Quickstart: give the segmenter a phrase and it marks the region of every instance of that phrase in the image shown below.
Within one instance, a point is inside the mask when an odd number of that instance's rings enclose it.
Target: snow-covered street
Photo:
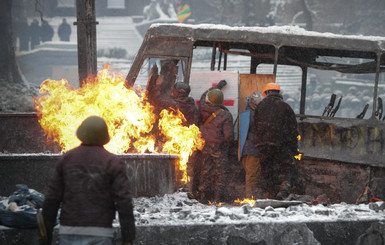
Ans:
[[[276,204],[274,200],[259,200],[259,207],[253,207],[248,204],[241,205],[235,204],[224,204],[220,206],[199,204],[195,199],[190,199],[186,192],[178,191],[173,194],[159,195],[152,197],[139,197],[133,199],[137,234],[135,244],[231,244],[235,245],[244,244],[365,244],[369,241],[373,242],[368,244],[382,244],[377,242],[385,233],[385,219],[384,202],[357,205],[342,203],[327,205],[309,205],[304,203],[300,204],[285,202],[284,207],[273,207],[269,205],[264,205],[264,202]],[[25,238],[29,235],[34,236],[33,230],[16,230],[0,225],[0,242],[17,233],[19,237]],[[116,220],[113,225],[116,230],[116,241],[120,239],[119,224]],[[7,199],[3,197],[1,202],[4,206],[8,206]]]
[[[385,204],[382,202],[356,205],[343,203],[333,204],[328,206],[320,205],[309,205],[304,203],[285,207],[273,207],[267,204],[265,208],[253,207],[248,204],[239,205],[235,202],[233,205],[225,204],[221,206],[209,205],[205,205],[201,204],[194,199],[189,199],[186,192],[177,192],[173,194],[169,194],[147,198],[140,197],[134,199],[135,215],[137,224],[146,226],[170,224],[168,225],[205,224],[221,223],[223,224],[234,223],[257,222],[308,222],[315,221],[319,222],[330,221],[348,221],[385,219]]]

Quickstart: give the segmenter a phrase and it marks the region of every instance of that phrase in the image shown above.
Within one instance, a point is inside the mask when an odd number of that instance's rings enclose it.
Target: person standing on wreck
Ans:
[[[200,130],[205,141],[205,145],[201,152],[201,164],[199,173],[198,194],[197,198],[200,202],[205,203],[209,201],[218,203],[227,200],[225,191],[228,179],[229,163],[229,150],[234,140],[233,119],[232,115],[226,107],[222,105],[223,103],[223,94],[221,90],[227,83],[224,79],[215,86],[209,89],[203,93],[200,99],[200,107],[199,105],[202,123]]]
[[[262,94],[265,98],[260,102],[256,108],[254,117],[255,125],[255,134],[254,141],[259,153],[261,164],[261,177],[259,182],[262,198],[283,199],[289,196],[293,184],[293,180],[291,175],[291,171],[293,167],[294,156],[298,154],[298,138],[297,123],[295,114],[290,106],[283,101],[283,97],[280,93],[281,89],[277,83],[267,83],[264,88]]]
[[[56,218],[59,208],[61,208],[59,233],[60,245],[79,244],[113,244],[114,231],[112,227],[112,223],[118,210],[121,232],[122,244],[131,244],[135,237],[135,226],[132,201],[125,163],[115,155],[107,151],[103,146],[108,143],[110,139],[107,126],[104,120],[97,116],[91,116],[84,120],[77,130],[76,135],[81,140],[82,144],[64,154],[57,163],[55,171],[49,183],[43,207],[43,216],[48,238],[48,244],[52,243],[52,232],[56,222]]]

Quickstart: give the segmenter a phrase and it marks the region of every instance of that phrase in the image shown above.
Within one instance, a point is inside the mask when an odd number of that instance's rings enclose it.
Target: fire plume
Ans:
[[[167,140],[163,145],[163,149],[157,149],[157,136],[150,134],[158,117],[153,113],[154,107],[147,100],[146,92],[139,87],[128,89],[124,86],[123,74],[114,74],[105,67],[94,77],[88,77],[85,83],[78,89],[73,89],[65,79],[59,81],[51,80],[46,80],[41,84],[40,93],[34,100],[39,122],[47,136],[48,141],[57,142],[63,153],[79,145],[80,141],[75,136],[75,131],[84,119],[93,114],[104,118],[108,126],[111,140],[104,148],[114,153],[137,153],[166,151],[171,154],[181,154],[179,168],[185,172],[187,160],[194,150],[202,148],[204,143],[197,126],[193,125],[189,127],[182,126],[183,114],[179,112],[175,114],[169,111],[162,112],[159,119],[159,127]]]
[[[201,134],[198,127],[193,124],[188,127],[182,126],[182,125],[186,120],[183,114],[178,110],[175,112],[166,110],[162,110],[160,114],[159,127],[161,131],[167,138],[167,142],[163,146],[163,151],[166,151],[172,154],[180,154],[179,165],[179,169],[183,171],[182,181],[187,182],[188,180],[187,171],[187,163],[189,158],[195,150],[199,149],[200,151],[204,145],[204,141],[201,137]]]

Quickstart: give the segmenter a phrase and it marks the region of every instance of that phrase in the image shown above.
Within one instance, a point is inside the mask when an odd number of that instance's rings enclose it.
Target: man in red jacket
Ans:
[[[82,141],[81,145],[65,153],[57,163],[54,174],[49,183],[43,207],[43,215],[49,242],[51,244],[53,228],[56,222],[56,215],[61,207],[59,235],[61,245],[70,244],[113,244],[114,231],[112,227],[112,223],[118,210],[123,244],[131,244],[135,237],[135,226],[132,201],[125,163],[115,155],[105,150],[103,146],[110,141],[107,125],[101,117],[91,116],[84,120],[76,132],[77,137]]]
[[[293,167],[294,156],[298,154],[298,142],[297,138],[298,134],[295,114],[290,106],[283,101],[283,97],[280,93],[281,90],[278,84],[273,83],[269,83],[265,85],[262,95],[266,96],[258,105],[255,111],[254,117],[255,127],[255,134],[254,141],[259,153],[261,164],[261,172],[260,179],[258,184],[263,192],[264,198],[271,198],[284,199],[289,195],[293,182],[292,176],[290,174]]]

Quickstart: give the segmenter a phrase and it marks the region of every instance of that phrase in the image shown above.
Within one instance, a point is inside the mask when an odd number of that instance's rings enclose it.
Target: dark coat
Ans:
[[[71,30],[71,26],[67,23],[63,23],[59,25],[58,30],[58,35],[61,41],[70,41]]]
[[[135,237],[135,228],[132,199],[130,194],[128,178],[126,174],[126,166],[117,156],[105,150],[103,146],[81,144],[83,145],[75,148],[64,154],[58,162],[53,176],[49,183],[43,210],[43,214],[48,234],[52,234],[52,232],[58,210],[61,204],[60,224],[68,226],[81,226],[102,227],[111,228],[113,219],[115,218],[115,212],[118,211],[122,233],[122,241],[132,241]]]
[[[41,31],[40,36],[41,34],[41,41],[43,42],[52,41],[53,35],[54,35],[54,31],[52,27],[52,26],[47,23],[43,23],[45,24],[42,24],[40,31]]]
[[[206,95],[209,90],[207,90],[201,97],[199,111],[200,109],[201,120],[202,124],[200,128],[202,136],[205,140],[205,145],[212,144],[223,145],[228,146],[232,144],[234,140],[233,119],[232,115],[226,107],[222,105],[208,103],[205,101]],[[224,110],[218,115],[209,123],[207,125],[203,125],[210,116],[220,108]]]
[[[175,110],[179,109],[182,112],[186,119],[186,125],[184,126],[189,126],[193,124],[197,125],[199,128],[200,120],[200,114],[197,106],[194,99],[191,97],[185,97],[173,98],[175,97],[163,98],[161,95],[161,90],[160,86],[156,86],[152,92],[152,102],[157,108],[158,114],[162,110],[171,108]]]
[[[297,124],[295,114],[290,106],[284,102],[280,94],[270,94],[260,102],[256,109],[254,118],[255,122],[255,145],[259,148],[265,146],[275,146],[282,151],[287,151],[297,155],[298,143],[297,135],[298,137]]]

